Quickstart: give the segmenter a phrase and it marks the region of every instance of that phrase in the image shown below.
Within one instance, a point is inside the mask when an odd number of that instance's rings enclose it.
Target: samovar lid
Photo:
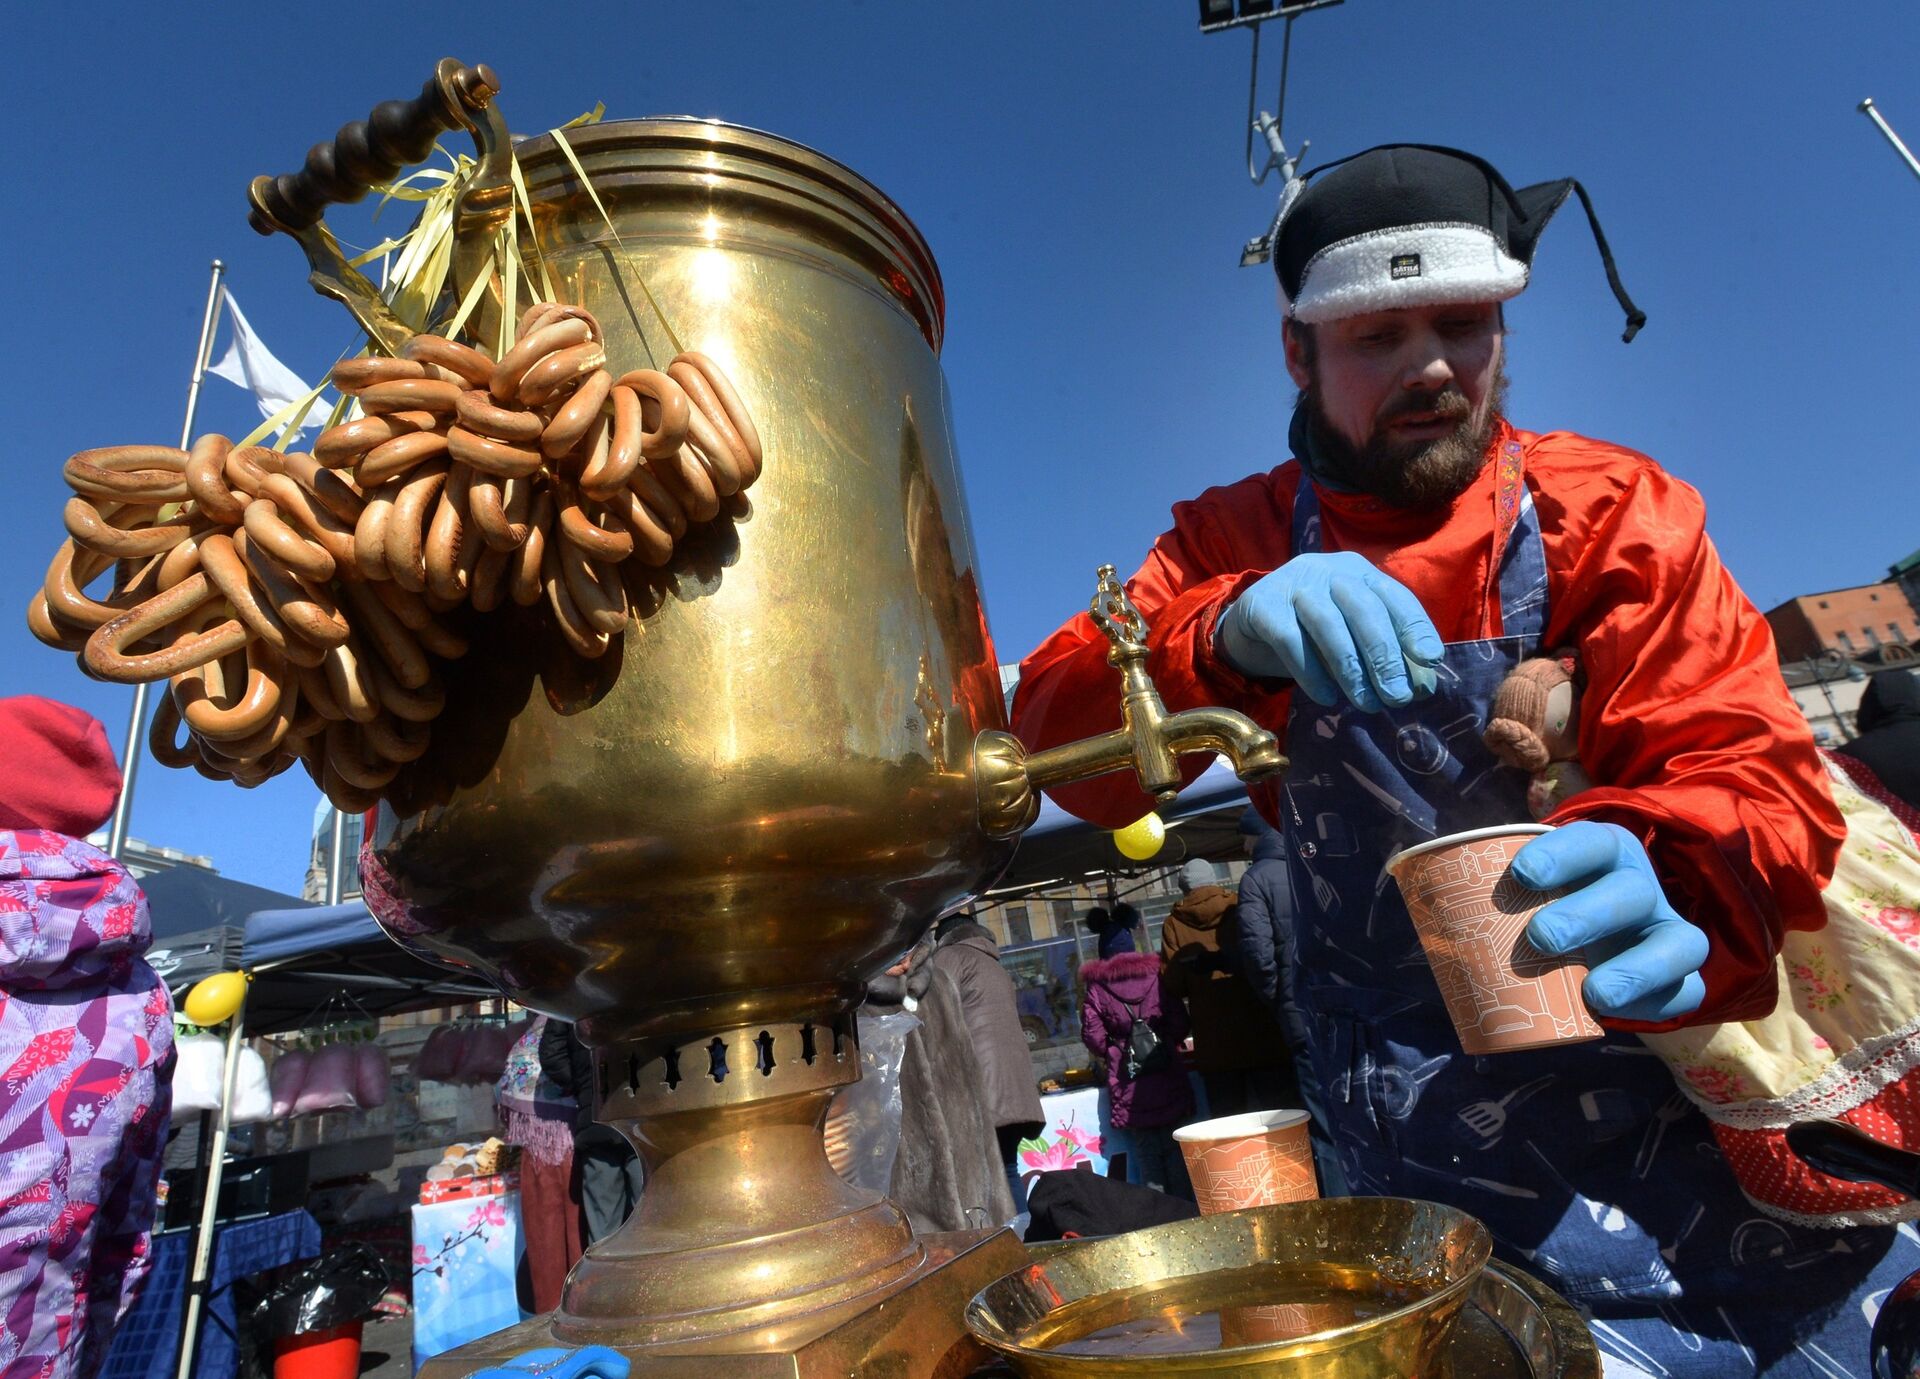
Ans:
[[[775,206],[806,227],[806,233],[863,262],[917,323],[937,354],[944,335],[944,288],[938,266],[923,234],[900,206],[866,178],[832,157],[783,136],[711,118],[667,115],[607,121],[566,130],[565,138],[611,215],[623,192],[641,192],[654,205],[695,196],[714,202],[744,198]],[[577,195],[579,177],[551,132],[515,140],[514,150],[535,205]],[[589,205],[586,212],[598,223],[600,213]]]

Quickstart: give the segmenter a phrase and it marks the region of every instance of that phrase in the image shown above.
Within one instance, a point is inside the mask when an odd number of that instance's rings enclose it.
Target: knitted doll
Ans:
[[[1920,1150],[1920,847],[1913,815],[1856,761],[1822,751],[1827,784],[1847,824],[1847,837],[1823,894],[1828,924],[1820,932],[1788,931],[1777,958],[1778,1003],[1768,1017],[1640,1036],[1667,1063],[1683,1093],[1709,1117],[1716,1139],[1747,1196],[1764,1212],[1799,1224],[1837,1228],[1920,1219],[1920,1202],[1879,1185],[1830,1177],[1799,1156],[1785,1136],[1789,1125],[1832,1118],[1894,1148]],[[1593,784],[1577,763],[1579,663],[1570,651],[1519,665],[1498,690],[1484,742],[1500,761],[1534,773],[1528,806],[1542,820]]]
[[[1515,668],[1496,693],[1491,716],[1482,738],[1489,749],[1500,761],[1533,773],[1528,792],[1528,807],[1535,820],[1543,820],[1575,794],[1591,787],[1592,781],[1578,762],[1578,664],[1573,652],[1563,651],[1552,656],[1527,660]]]

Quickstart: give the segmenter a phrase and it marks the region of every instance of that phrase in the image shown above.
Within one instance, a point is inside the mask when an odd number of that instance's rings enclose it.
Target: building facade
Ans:
[[[129,836],[125,841],[119,859],[136,880],[178,867],[194,868],[217,876],[217,870],[210,857],[188,854],[166,846],[152,844]],[[85,840],[93,846],[104,849],[108,838],[107,830],[98,830]]]
[[[1890,582],[1801,596],[1782,604],[1764,614],[1777,642],[1779,659],[1784,663],[1816,659],[1831,652],[1847,658],[1881,657],[1887,648],[1898,648],[1887,660],[1896,661],[1920,642],[1920,615],[1905,586]]]

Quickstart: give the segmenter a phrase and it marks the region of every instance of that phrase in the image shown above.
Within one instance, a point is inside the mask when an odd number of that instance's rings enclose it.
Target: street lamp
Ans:
[[[1304,186],[1296,171],[1310,144],[1304,140],[1297,154],[1289,154],[1281,137],[1293,22],[1302,13],[1339,4],[1344,0],[1295,0],[1291,3],[1278,3],[1274,0],[1199,0],[1201,32],[1213,33],[1235,28],[1253,29],[1245,155],[1249,177],[1257,187],[1276,169],[1281,174],[1282,188],[1274,214],[1266,231],[1243,246],[1239,265],[1248,267],[1266,263],[1271,258],[1279,227],[1292,201]],[[1256,110],[1259,67],[1260,26],[1271,19],[1285,19],[1281,72],[1274,113]],[[1256,167],[1254,159],[1254,137],[1256,133],[1267,143],[1266,163]]]

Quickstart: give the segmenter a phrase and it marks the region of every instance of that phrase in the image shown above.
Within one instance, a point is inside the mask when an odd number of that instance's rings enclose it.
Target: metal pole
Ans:
[[[1920,162],[1895,132],[1876,108],[1871,98],[1863,99],[1857,108],[1875,124],[1915,175],[1920,178]]]
[[[207,1286],[217,1218],[219,1191],[223,1175],[248,992],[244,988],[240,1003],[230,1019],[221,1101],[212,1145],[202,1212],[194,1249],[193,1264],[187,1290],[187,1307],[176,1379],[191,1379],[194,1361],[194,1347]]]
[[[142,752],[147,703],[148,683],[136,683],[123,760],[122,786],[111,818],[106,851],[116,859],[120,857],[126,842],[137,772]],[[188,396],[180,443],[182,451],[189,446],[199,393],[210,355],[217,310],[222,288],[223,261],[212,260],[210,283]]]
[[[343,857],[345,828],[344,813],[335,806],[331,826],[331,841],[326,896],[328,906],[334,906],[340,904],[343,888]]]
[[[1830,714],[1834,719],[1842,744],[1853,740],[1854,735],[1850,731],[1831,691],[1824,663],[1810,659],[1807,663],[1813,672],[1828,706]]]

